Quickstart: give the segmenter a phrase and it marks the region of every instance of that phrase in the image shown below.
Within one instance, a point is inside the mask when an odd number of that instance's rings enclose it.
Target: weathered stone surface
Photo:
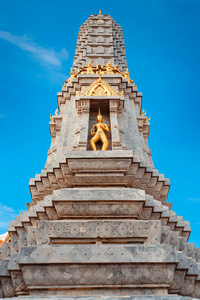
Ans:
[[[10,272],[11,274],[12,284],[16,294],[19,295],[24,295],[28,294],[26,286],[23,278],[22,273],[21,271],[12,271]]]
[[[9,260],[2,260],[0,264],[0,276],[9,276],[8,268]]]
[[[3,260],[0,265],[0,277],[2,292],[5,297],[11,297],[15,296],[15,292],[12,281],[10,275],[8,271],[8,266],[9,260]]]
[[[4,298],[4,296],[2,288],[1,281],[0,282],[0,299],[3,298]]]
[[[92,200],[101,201],[110,201],[108,200],[115,201],[113,200],[120,201],[124,201],[139,200],[137,201],[145,200],[145,194],[144,190],[124,188],[118,189],[120,188],[107,188],[103,187],[105,188],[92,189],[94,188],[74,189],[62,189],[55,191],[54,190],[52,201],[66,201],[64,200],[73,201],[79,201],[77,200],[88,201]]]
[[[63,243],[68,241],[72,242],[76,239],[83,242],[86,238],[90,244],[100,238],[101,242],[106,241],[112,242],[113,240],[120,242],[120,241],[136,243],[137,242],[142,243],[146,241],[154,244],[161,243],[161,235],[162,229],[160,221],[152,221],[120,220],[122,221],[114,220],[103,220],[93,221],[94,220],[87,221],[81,220],[77,221],[70,220],[66,221],[38,221],[37,228],[37,244],[47,244],[52,240],[57,243]]]
[[[105,286],[105,288],[139,288],[151,289],[152,287],[165,290],[172,283],[175,267],[178,260],[176,252],[173,247],[165,245],[140,245],[136,246],[130,245],[74,245],[54,246],[50,245],[48,246],[26,247],[21,250],[19,261],[25,283],[29,291],[38,290],[53,288],[65,291],[68,288],[76,288],[80,287],[91,288],[95,288],[99,286]]]
[[[49,264],[64,263],[107,263],[111,262],[116,263],[124,262],[129,263],[152,263],[150,262],[159,263],[163,262],[166,263],[178,263],[178,258],[176,250],[172,246],[166,245],[119,245],[109,245],[103,244],[101,245],[61,245],[29,246],[22,248],[20,253],[19,260],[19,265],[28,264],[38,264],[45,263]]]
[[[2,289],[4,297],[14,297],[15,295],[15,290],[14,290],[12,282],[11,277],[7,276],[3,277],[1,277],[1,281]]]
[[[142,209],[145,197],[144,191],[139,190],[127,189],[102,189],[64,189],[54,192],[52,200],[58,215],[61,218],[80,217],[78,218],[89,217],[96,218],[100,217],[109,218],[114,218],[125,217],[136,218],[140,213]]]
[[[83,286],[92,288],[102,285],[106,287],[125,287],[131,285],[132,287],[140,285],[143,288],[150,288],[153,284],[156,288],[169,286],[172,280],[174,270],[174,266],[162,264],[155,265],[155,264],[142,265],[134,264],[126,264],[126,266],[115,264],[110,265],[110,264],[75,265],[68,265],[62,264],[62,266],[54,266],[46,265],[41,268],[40,266],[27,266],[23,267],[23,276],[28,287],[28,289],[34,285],[34,289],[45,287],[69,287],[74,288]]]
[[[179,296],[175,295],[163,296],[146,296],[142,295],[144,296],[127,296],[129,297],[124,296],[120,297],[121,296],[110,296],[112,297],[106,296],[106,299],[111,300],[196,300],[196,298],[186,297]],[[105,299],[105,296],[91,296],[93,297],[87,296],[80,296],[74,297],[68,296],[67,299],[70,300],[98,300]],[[39,300],[41,299],[41,297],[34,297],[28,296],[30,297],[23,297],[25,296],[21,297],[13,298],[15,300]],[[46,296],[42,297],[43,300],[64,300],[67,298],[65,297],[55,297],[49,296],[51,297],[44,297]],[[7,298],[4,300],[8,300],[11,298]]]

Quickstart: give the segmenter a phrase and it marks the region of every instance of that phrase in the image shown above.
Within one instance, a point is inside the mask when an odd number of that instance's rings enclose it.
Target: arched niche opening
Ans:
[[[92,151],[90,146],[89,143],[89,142],[92,137],[90,132],[92,127],[97,123],[96,118],[98,114],[99,109],[100,107],[100,111],[103,117],[103,122],[107,124],[109,127],[110,130],[110,121],[109,104],[109,100],[107,99],[103,99],[100,97],[95,97],[95,99],[91,99],[90,102],[90,111],[89,118],[88,137],[87,150]],[[105,132],[109,143],[107,150],[112,150],[111,135],[111,129],[109,132]],[[97,151],[101,151],[102,147],[102,145],[101,141],[99,141],[96,143]]]

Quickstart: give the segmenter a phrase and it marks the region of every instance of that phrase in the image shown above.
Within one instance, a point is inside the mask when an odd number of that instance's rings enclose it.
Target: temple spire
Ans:
[[[121,27],[108,15],[101,15],[101,9],[98,15],[93,15],[88,18],[80,28],[78,36],[76,50],[74,58],[73,66],[77,72],[79,67],[86,65],[88,65],[89,61],[92,61],[93,66],[102,65],[106,65],[110,61],[114,65],[118,65],[121,70],[125,71],[127,67],[126,55],[125,52],[124,39]]]

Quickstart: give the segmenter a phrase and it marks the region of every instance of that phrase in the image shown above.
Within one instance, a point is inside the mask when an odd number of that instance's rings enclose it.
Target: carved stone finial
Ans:
[[[107,64],[107,67],[110,68],[112,67],[112,62],[111,64],[110,59]]]
[[[88,64],[88,68],[89,66],[91,68],[93,65],[91,61],[91,59]]]
[[[145,116],[146,115],[146,111],[147,110],[143,109],[142,114],[142,116]]]
[[[125,77],[128,78],[129,78],[129,72],[128,67],[124,73]]]
[[[114,73],[112,69],[112,63],[109,61],[107,64],[107,68],[106,73],[109,74],[114,74]]]
[[[148,119],[146,115],[146,118],[145,123],[149,122],[151,118],[150,115]]]
[[[88,67],[84,67],[87,68],[87,72],[86,73],[89,74],[94,74],[93,67],[93,63],[92,65],[91,59],[88,64]],[[81,73],[85,73],[84,71]]]
[[[71,70],[70,74],[72,77],[75,73],[72,67]]]
[[[129,72],[128,67],[124,73],[124,77],[128,79],[128,83],[133,83],[133,88],[134,86],[133,80],[131,80],[129,76]]]
[[[79,98],[81,96],[81,92],[80,91],[76,91],[76,94]]]
[[[52,122],[55,122],[54,117],[54,115],[51,116],[50,114],[50,118]]]

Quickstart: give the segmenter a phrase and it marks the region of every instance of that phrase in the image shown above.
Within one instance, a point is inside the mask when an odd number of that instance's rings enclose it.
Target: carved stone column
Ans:
[[[78,146],[77,150],[86,150],[87,148],[87,142],[88,132],[89,120],[90,104],[90,100],[84,99],[86,100],[80,100],[81,108],[82,120],[80,128],[80,137]]]
[[[120,140],[119,128],[118,119],[117,117],[119,104],[120,101],[116,99],[114,99],[109,101],[110,117],[111,131],[112,149],[113,150],[122,150],[122,146]]]

